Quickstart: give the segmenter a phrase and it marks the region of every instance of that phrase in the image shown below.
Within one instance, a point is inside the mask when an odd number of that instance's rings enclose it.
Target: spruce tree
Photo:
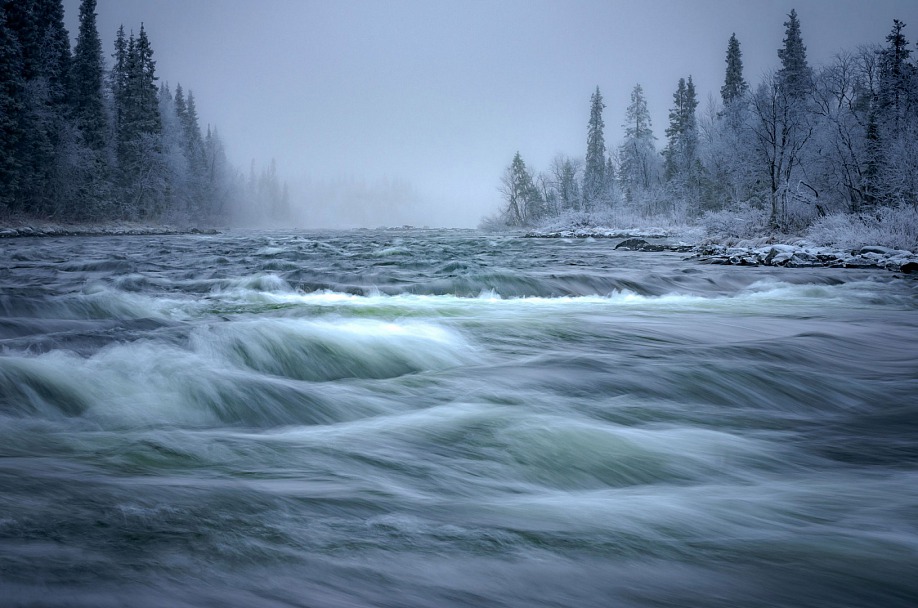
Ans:
[[[600,91],[598,87],[591,97],[590,118],[588,124],[587,148],[585,161],[583,195],[584,199],[584,205],[588,210],[594,201],[601,196],[605,186],[605,162],[604,123],[602,117],[604,106]]]
[[[674,177],[678,170],[679,158],[682,144],[681,137],[685,128],[686,83],[684,78],[679,78],[677,89],[673,96],[674,104],[669,113],[669,125],[665,131],[668,141],[667,146],[663,149],[665,179],[670,180]]]
[[[783,48],[778,50],[778,55],[782,66],[778,74],[778,80],[786,95],[792,99],[803,99],[813,87],[813,75],[806,58],[806,48],[803,44],[799,22],[796,11],[792,9],[788,16],[788,20],[784,24],[786,29]]]
[[[909,94],[916,70],[908,61],[911,54],[908,41],[903,34],[905,23],[895,18],[890,34],[886,38],[888,45],[880,51],[880,88],[878,96],[879,109],[884,119],[893,131],[897,131],[901,128],[903,119],[908,118],[910,101]]]
[[[650,115],[641,84],[636,84],[631,95],[631,102],[626,110],[625,139],[620,149],[620,164],[619,177],[624,187],[627,196],[630,200],[638,190],[650,188],[656,173],[655,147]]]
[[[726,60],[727,65],[724,84],[721,89],[721,95],[725,107],[731,104],[745,95],[748,91],[748,83],[744,80],[743,73],[742,53],[740,49],[740,45],[734,33],[729,39]]]
[[[507,207],[505,211],[506,221],[509,225],[521,226],[540,218],[543,212],[541,196],[534,184],[531,176],[519,152],[517,152],[502,178],[501,190],[507,202]]]
[[[147,218],[157,217],[164,211],[162,198],[163,190],[166,186],[161,159],[162,144],[161,139],[162,125],[152,48],[142,24],[137,38],[131,33],[126,45],[122,78],[118,79],[119,97],[116,101],[118,119],[117,136],[118,161],[121,174],[121,184],[127,204],[126,215]]]
[[[24,91],[23,64],[20,47],[14,32],[7,25],[5,10],[0,10],[0,215],[18,210],[17,199],[20,177],[19,145],[23,134],[20,118],[24,107]]]
[[[198,175],[203,174],[204,160],[203,147],[203,143],[196,106],[195,99],[192,91],[189,91],[187,96],[185,112],[183,117],[181,117],[183,130],[186,142],[188,159],[194,173]]]
[[[86,146],[95,151],[101,150],[105,146],[106,119],[104,109],[102,87],[104,73],[101,42],[96,27],[96,0],[82,0],[80,7],[80,24],[71,73],[71,101],[75,120]]]
[[[663,154],[665,160],[664,169],[665,178],[669,181],[679,177],[685,182],[692,178],[689,174],[694,168],[696,162],[697,140],[697,132],[696,111],[698,103],[695,89],[691,75],[688,80],[680,79],[674,97],[674,104],[669,114],[670,124],[666,130],[668,142]]]
[[[114,63],[109,74],[109,85],[114,103],[114,120],[116,132],[120,132],[123,112],[123,107],[125,103],[125,88],[127,77],[127,72],[128,44],[123,25],[122,23],[117,31],[114,46],[114,52],[112,56]]]

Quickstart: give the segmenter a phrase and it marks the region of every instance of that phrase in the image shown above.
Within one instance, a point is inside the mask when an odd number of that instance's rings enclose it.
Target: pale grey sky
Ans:
[[[605,99],[606,144],[617,144],[631,88],[641,82],[647,95],[660,145],[672,94],[680,77],[692,75],[703,103],[722,86],[727,38],[735,31],[742,47],[746,79],[755,84],[764,71],[776,67],[787,13],[796,7],[811,64],[824,63],[840,50],[883,41],[895,17],[905,21],[907,38],[918,40],[918,0],[557,0],[460,0],[98,0],[98,25],[108,56],[119,23],[136,32],[142,20],[153,45],[159,78],[194,91],[202,123],[217,124],[233,161],[241,167],[275,158],[297,197],[320,209],[324,197],[343,207],[354,190],[364,205],[380,187],[388,200],[404,195],[415,200],[394,223],[471,226],[499,207],[498,177],[518,149],[532,169],[545,169],[556,154],[584,155],[590,95],[598,84]],[[64,0],[68,29],[75,36],[79,0]],[[361,221],[342,211],[342,223],[379,223],[372,212]]]

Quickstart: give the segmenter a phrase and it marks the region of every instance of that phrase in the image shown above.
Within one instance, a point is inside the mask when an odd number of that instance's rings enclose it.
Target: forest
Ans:
[[[9,222],[32,220],[85,223],[128,221],[190,225],[280,219],[286,215],[290,199],[273,163],[258,169],[254,162],[247,176],[230,164],[216,126],[201,127],[193,91],[176,84],[174,90],[157,75],[153,46],[142,23],[136,34],[121,26],[115,34],[111,63],[106,62],[96,22],[96,0],[82,0],[79,11],[79,30],[73,50],[65,25],[62,0],[2,0],[0,19],[0,219]]]
[[[700,225],[717,237],[751,238],[767,234],[806,235],[823,244],[843,241],[848,233],[873,233],[873,241],[905,249],[918,249],[918,71],[902,22],[895,19],[884,43],[841,52],[829,64],[815,67],[809,64],[798,14],[792,9],[785,22],[785,36],[777,54],[779,65],[754,86],[745,79],[740,42],[733,34],[727,44],[723,86],[702,111],[691,75],[681,78],[676,85],[662,149],[658,150],[642,85],[635,85],[625,115],[621,144],[606,145],[603,97],[598,87],[591,95],[585,157],[557,156],[547,171],[531,171],[518,152],[503,174],[500,188],[504,201],[500,215],[489,223],[514,227],[557,225]]]

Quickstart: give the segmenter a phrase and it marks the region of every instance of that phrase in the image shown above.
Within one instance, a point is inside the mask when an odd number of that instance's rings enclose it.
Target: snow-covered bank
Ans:
[[[565,229],[547,230],[533,229],[524,234],[524,238],[645,238],[665,238],[674,236],[671,231],[656,228],[644,229],[615,229],[604,227],[575,227]]]
[[[532,230],[524,234],[524,238],[573,238],[624,239],[615,245],[616,249],[650,252],[658,251],[689,252],[694,254],[687,259],[709,264],[752,266],[777,266],[793,268],[808,267],[863,268],[876,268],[905,273],[918,273],[918,253],[906,250],[874,245],[861,246],[847,249],[836,246],[816,246],[804,240],[796,239],[794,244],[762,243],[767,240],[740,241],[735,244],[718,244],[698,238],[699,234],[693,230],[690,234],[664,229],[634,229],[618,230],[605,227],[574,227],[560,230]],[[675,243],[650,243],[642,239],[680,239]]]
[[[203,229],[195,227],[184,228],[166,225],[158,225],[131,223],[121,223],[87,224],[70,224],[30,223],[26,225],[6,225],[0,224],[0,238],[33,237],[88,236],[165,235],[192,234],[220,234],[216,229],[208,228]]]
[[[829,247],[779,244],[773,244],[757,247],[731,247],[724,245],[704,245],[696,247],[693,258],[702,263],[730,265],[755,266],[763,265],[796,268],[802,267],[879,268],[898,272],[911,273],[918,272],[918,254],[910,251],[893,249],[879,246],[867,246],[847,251]]]

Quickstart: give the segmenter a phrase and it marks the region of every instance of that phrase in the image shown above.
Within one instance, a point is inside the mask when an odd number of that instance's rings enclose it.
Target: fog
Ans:
[[[341,227],[389,225],[472,226],[499,207],[498,177],[518,149],[531,167],[544,170],[556,154],[584,155],[590,94],[598,85],[605,100],[606,142],[616,144],[632,86],[641,82],[647,95],[660,143],[678,78],[693,75],[703,105],[722,85],[727,40],[734,31],[741,44],[747,79],[755,83],[764,71],[775,67],[787,12],[797,8],[811,65],[820,65],[840,50],[883,41],[895,17],[906,22],[908,39],[918,38],[918,4],[912,0],[815,0],[738,2],[729,0],[578,2],[515,0],[491,2],[244,0],[99,0],[98,25],[108,56],[119,23],[136,32],[142,21],[154,47],[159,79],[193,90],[202,124],[216,125],[224,139],[231,159],[241,170],[276,159],[279,174],[288,182],[298,224]],[[79,0],[64,0],[68,31],[76,35]]]

